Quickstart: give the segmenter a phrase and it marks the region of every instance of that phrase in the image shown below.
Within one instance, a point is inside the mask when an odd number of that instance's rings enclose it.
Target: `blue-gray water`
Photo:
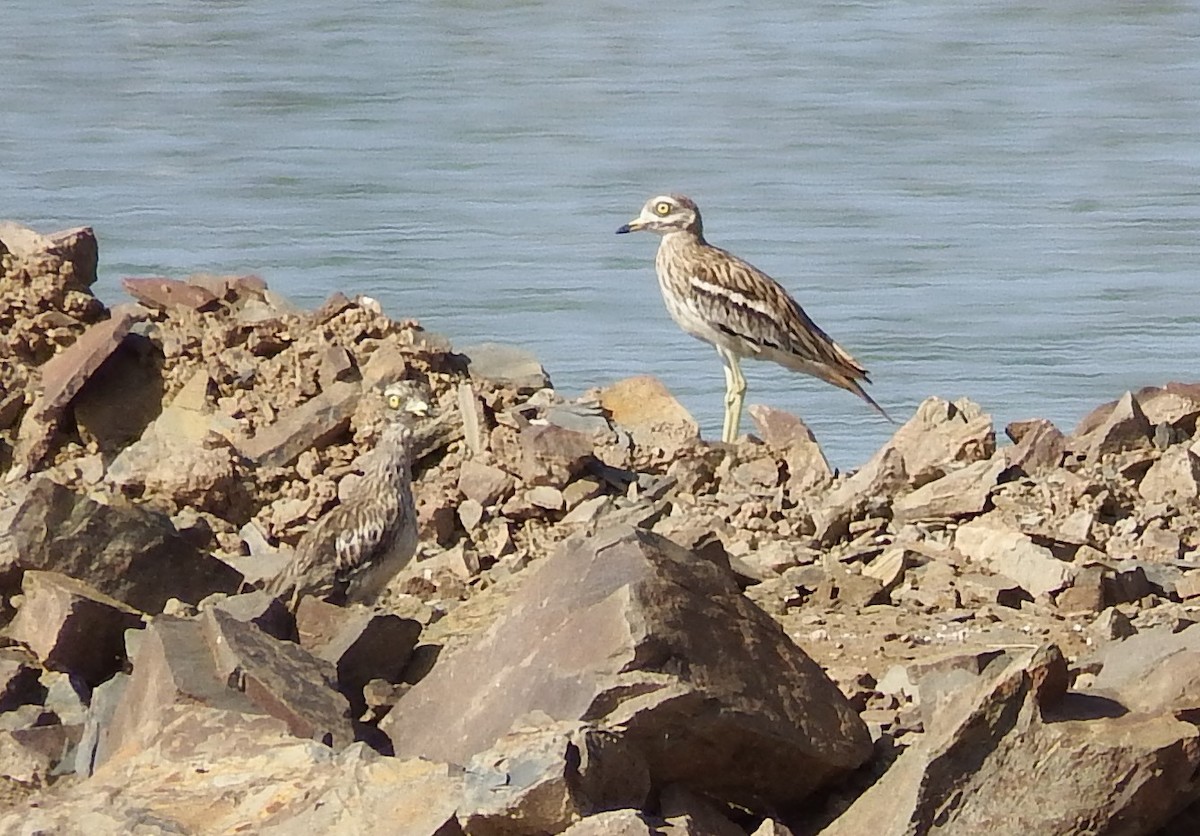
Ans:
[[[253,270],[299,302],[315,304],[334,289],[377,296],[393,316],[413,316],[462,345],[487,338],[532,347],[566,394],[641,372],[661,376],[716,436],[719,432],[723,376],[715,352],[677,331],[661,305],[652,272],[654,236],[614,236],[650,194],[675,189],[700,202],[710,240],[749,259],[785,284],[823,327],[873,371],[873,395],[902,420],[925,395],[972,396],[1003,422],[1037,415],[1071,426],[1092,406],[1134,386],[1200,377],[1200,293],[1196,292],[1200,221],[1200,6],[1187,2],[1060,0],[1038,4],[928,0],[864,2],[505,2],[226,2],[113,0],[95,4],[9,0],[0,29],[0,214],[46,229],[93,224],[101,241],[101,298],[116,302],[122,276]],[[851,395],[769,365],[747,364],[750,398],[797,411],[810,422],[836,464],[855,467],[892,431]]]

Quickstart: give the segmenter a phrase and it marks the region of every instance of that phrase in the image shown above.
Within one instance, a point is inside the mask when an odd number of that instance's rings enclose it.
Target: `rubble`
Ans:
[[[440,834],[611,833],[1191,833],[1200,803],[1196,662],[1200,655],[1200,384],[1175,382],[1124,393],[1064,433],[1043,418],[1009,423],[1001,446],[986,410],[966,399],[928,398],[867,463],[836,473],[802,419],[764,405],[749,407],[757,432],[726,446],[701,439],[696,422],[658,380],[638,376],[567,400],[527,350],[492,344],[461,350],[411,320],[389,318],[374,300],[334,294],[316,312],[298,309],[256,276],[127,279],[122,286],[139,302],[108,308],[91,294],[99,249],[89,229],[47,235],[0,222],[0,789],[0,832],[397,832]],[[414,472],[421,540],[416,558],[370,608],[303,599],[295,612],[256,588],[281,570],[304,531],[348,495],[385,422],[373,393],[400,377],[428,382],[441,417],[420,430]]]

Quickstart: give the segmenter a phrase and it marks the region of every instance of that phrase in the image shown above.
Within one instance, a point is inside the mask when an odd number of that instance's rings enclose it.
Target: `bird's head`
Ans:
[[[628,223],[617,229],[618,234],[640,231],[651,231],[663,234],[685,231],[691,232],[698,236],[702,236],[702,224],[699,209],[690,198],[680,195],[659,195],[646,202],[639,215]]]
[[[420,382],[411,380],[402,380],[387,385],[383,392],[385,405],[393,420],[429,417],[433,411],[433,402],[432,393],[426,385]]]

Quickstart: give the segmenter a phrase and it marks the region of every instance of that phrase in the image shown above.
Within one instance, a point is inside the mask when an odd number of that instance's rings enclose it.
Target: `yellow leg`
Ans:
[[[740,420],[746,387],[746,383],[741,371],[738,357],[729,352],[717,349],[723,361],[726,380],[726,390],[724,402],[725,410],[722,437],[722,441],[726,443],[732,443],[736,440],[740,425]]]

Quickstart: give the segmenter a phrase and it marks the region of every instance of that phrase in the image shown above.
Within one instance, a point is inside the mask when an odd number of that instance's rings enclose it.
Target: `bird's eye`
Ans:
[[[393,394],[393,395],[388,396],[387,403],[390,408],[395,410],[400,408],[403,399],[398,395]]]
[[[655,207],[656,214],[663,216],[670,214],[672,208],[670,203],[665,202],[659,202]]]

